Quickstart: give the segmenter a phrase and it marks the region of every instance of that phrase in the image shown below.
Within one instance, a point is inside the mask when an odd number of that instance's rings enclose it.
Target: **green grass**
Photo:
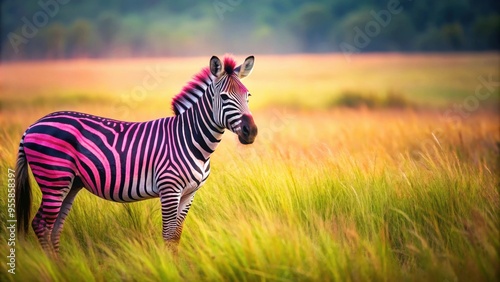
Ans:
[[[404,148],[411,139],[420,139],[425,132],[412,133],[387,114],[368,113],[362,120],[369,119],[386,124],[388,132],[378,133],[370,126],[364,134],[353,128],[353,132],[343,133],[337,138],[351,140],[351,144],[340,146],[339,150],[330,150],[330,135],[316,129],[316,144],[323,144],[324,148],[311,148],[306,144],[292,143],[282,148],[266,140],[253,148],[238,146],[231,137],[226,138],[214,157],[213,172],[208,182],[198,193],[186,222],[178,259],[172,258],[161,240],[161,222],[159,201],[155,200],[129,204],[118,204],[99,199],[85,191],[78,195],[62,236],[60,262],[52,261],[43,254],[31,231],[27,241],[17,241],[17,275],[5,275],[6,265],[2,264],[4,280],[70,280],[93,281],[123,280],[252,281],[258,280],[279,281],[367,281],[432,281],[455,280],[493,281],[499,277],[495,266],[499,264],[498,203],[497,176],[492,172],[497,170],[495,143],[499,134],[483,140],[482,146],[477,147],[477,138],[467,139],[461,145],[459,138],[441,139],[442,148],[437,144],[419,148],[417,158]],[[294,136],[293,129],[306,120],[313,123],[318,117],[295,113],[291,126],[276,133],[278,142]],[[478,125],[491,134],[496,126],[480,115],[459,128],[468,136]],[[430,124],[432,117],[422,116],[423,121],[413,118],[414,113],[397,114],[401,119],[425,126]],[[380,138],[389,132],[410,134],[398,139],[395,144]],[[350,120],[359,113],[348,111],[336,115],[340,123]],[[375,138],[370,145],[353,139],[366,134]],[[1,235],[1,253],[7,253],[6,236]],[[12,162],[2,162],[4,172]],[[1,223],[6,222],[6,213],[1,213]],[[471,155],[460,157],[457,149]],[[5,197],[1,198],[0,206],[5,209]],[[35,192],[35,202],[39,202],[39,192]],[[446,133],[452,133],[454,128],[446,127]],[[260,119],[269,119],[263,111]],[[357,147],[356,153],[348,152]]]
[[[86,191],[79,192],[62,232],[60,261],[53,261],[43,254],[32,230],[24,241],[19,236],[16,247],[16,275],[7,274],[7,194],[1,194],[0,201],[0,281],[332,281],[497,281],[500,277],[498,270],[500,242],[499,226],[500,140],[498,113],[479,109],[459,120],[446,119],[438,109],[414,109],[412,96],[402,102],[397,94],[391,98],[376,98],[377,103],[400,103],[404,106],[355,107],[348,109],[333,107],[302,108],[299,100],[296,107],[272,108],[263,103],[251,104],[260,133],[252,146],[239,145],[233,134],[227,132],[212,159],[212,173],[206,184],[198,191],[185,223],[178,258],[172,257],[161,239],[161,218],[160,205],[157,199],[128,204],[114,203],[97,198]],[[62,106],[106,116],[113,112],[114,104],[96,103],[92,96],[77,103],[71,97],[64,105],[48,102],[38,107],[34,103],[28,112],[20,108],[0,111],[0,187],[6,192],[7,169],[13,167],[20,137],[27,126],[43,115]],[[132,119],[141,120],[167,115],[168,103],[155,103],[157,97],[148,97],[133,114]],[[33,213],[40,201],[40,193],[33,182],[34,200]],[[354,93],[372,93],[362,88],[350,87]],[[387,93],[384,87],[371,89],[376,93]],[[332,97],[320,96],[325,102]]]

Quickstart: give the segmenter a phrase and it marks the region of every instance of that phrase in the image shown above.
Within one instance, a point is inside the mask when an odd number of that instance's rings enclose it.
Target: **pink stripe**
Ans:
[[[52,186],[55,187],[68,187],[68,186],[70,182],[67,180],[49,181],[41,179],[37,179],[37,183],[41,185],[44,185],[48,187]]]
[[[42,158],[38,158],[36,155],[42,154],[38,152],[25,147],[26,155],[31,168],[34,174],[46,177],[54,177],[56,172],[54,170],[42,168],[42,167],[32,164],[32,162],[38,161]],[[77,171],[77,175],[85,176],[89,177],[86,171],[82,167],[79,163],[74,164],[66,160],[55,158],[51,158],[54,159],[53,163],[64,167],[64,163],[68,163],[67,167],[73,170],[73,171]],[[71,173],[67,172],[59,171],[56,177],[73,176]],[[84,181],[85,186],[92,190],[92,186],[88,183]],[[47,157],[46,155],[43,156]],[[38,177],[37,180],[38,182]]]
[[[47,155],[37,151],[33,151],[33,154],[30,155],[31,158],[33,158],[33,162],[36,158],[36,161],[44,163],[49,163],[49,164],[54,162],[59,163],[66,164],[64,165],[74,170],[76,168],[75,167],[71,161],[69,160],[59,158]]]
[[[75,159],[78,170],[83,175],[81,176],[87,179],[91,179],[89,175],[86,173],[81,164],[82,161],[91,169],[92,173],[96,178],[96,183],[97,187],[87,187],[94,190],[98,187],[102,187],[97,168],[95,166],[91,160],[85,155],[79,152],[68,143],[66,141],[59,139],[47,134],[39,133],[31,133],[26,136],[25,141],[27,143],[37,143],[58,150],[67,154]],[[35,151],[28,149],[27,155],[30,154],[36,155]],[[91,184],[90,180],[88,183]]]
[[[134,183],[137,178],[136,176],[138,167],[137,164],[134,168],[134,172],[133,173],[129,173],[132,160],[132,150],[128,150],[126,158],[126,177],[128,182],[131,176],[133,180],[131,187],[125,187],[128,189],[123,189],[124,193],[130,189],[132,186],[133,188],[135,183]],[[139,130],[135,130],[133,136],[131,140],[136,140],[137,136],[137,134]],[[119,191],[115,191],[115,197],[117,197]],[[134,145],[133,144],[133,141],[131,141],[130,146]],[[129,196],[123,195],[124,198]],[[141,146],[137,147],[140,148],[140,147]]]
[[[43,193],[45,194],[42,195],[42,199],[45,200],[50,200],[59,201],[61,200],[61,196],[56,196],[48,194]],[[48,205],[51,202],[46,201],[42,201],[44,206]],[[42,192],[44,191],[42,188]]]
[[[44,201],[43,206],[45,207],[43,208],[48,207],[54,207],[58,208],[62,205],[61,204],[60,202],[56,202]],[[53,199],[57,201],[59,201],[61,197],[53,197],[52,195],[52,199]],[[48,197],[44,197],[44,199],[48,199]]]
[[[80,131],[72,125],[68,124],[64,124],[53,122],[43,122],[42,124],[53,126],[72,134],[79,142],[102,162],[104,167],[109,167],[109,163],[107,163],[107,159],[100,149],[92,142],[82,135]],[[91,169],[97,181],[96,182],[97,187],[102,187],[102,180],[96,172],[94,164],[89,159],[89,162],[85,162]],[[75,150],[71,145],[70,147],[73,154],[78,157],[88,159],[85,155],[80,152]],[[68,117],[71,118],[87,129],[90,128],[89,127],[81,123],[81,118],[77,118],[70,116]],[[86,178],[86,183],[92,183],[90,178]],[[109,186],[109,177],[106,178],[107,186]],[[92,189],[95,191],[99,191],[102,189]],[[103,136],[100,132],[101,138]],[[60,138],[56,140],[61,140]]]
[[[111,147],[106,141],[106,137],[103,133],[92,128],[82,123],[83,128],[96,135],[100,137],[103,145],[111,151],[116,161],[115,162],[116,165],[115,170],[116,186],[119,187],[120,183],[120,174],[121,170],[119,158],[118,154],[115,148]],[[92,143],[92,150],[94,154],[99,156],[99,158],[103,164],[106,178],[105,183],[104,189],[110,189],[111,183],[111,179],[112,175],[111,170],[113,169],[108,159],[104,154],[101,149]]]

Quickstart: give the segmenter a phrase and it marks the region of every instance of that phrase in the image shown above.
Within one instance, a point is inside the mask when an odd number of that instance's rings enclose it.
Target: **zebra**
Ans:
[[[96,196],[115,202],[131,202],[160,197],[162,218],[162,236],[169,249],[176,254],[183,227],[183,223],[197,191],[206,181],[210,173],[210,158],[220,142],[225,129],[235,133],[242,144],[253,144],[258,130],[248,106],[249,92],[240,80],[253,72],[254,56],[247,57],[242,65],[237,66],[233,57],[226,55],[222,62],[216,55],[210,59],[209,66],[202,69],[172,100],[174,116],[143,122],[127,122],[76,112],[55,112],[47,115],[28,127],[21,139],[16,166],[16,208],[17,228],[20,235],[28,232],[32,197],[28,172],[28,165],[42,193],[41,204],[32,222],[32,227],[44,252],[57,257],[59,252],[59,238],[66,218],[79,191],[84,188]]]

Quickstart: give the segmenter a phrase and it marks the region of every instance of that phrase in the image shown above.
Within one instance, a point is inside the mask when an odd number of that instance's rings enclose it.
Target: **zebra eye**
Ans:
[[[220,97],[223,98],[221,99],[225,101],[229,99],[229,96],[226,94],[221,94]]]

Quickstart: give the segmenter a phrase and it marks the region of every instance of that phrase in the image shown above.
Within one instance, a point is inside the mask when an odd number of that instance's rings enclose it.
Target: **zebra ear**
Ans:
[[[254,56],[250,56],[245,59],[244,63],[236,68],[235,71],[238,75],[240,79],[241,79],[249,75],[252,71],[254,64]]]
[[[222,64],[220,60],[217,56],[212,56],[212,57],[210,60],[210,70],[211,74],[217,77],[222,69]]]

